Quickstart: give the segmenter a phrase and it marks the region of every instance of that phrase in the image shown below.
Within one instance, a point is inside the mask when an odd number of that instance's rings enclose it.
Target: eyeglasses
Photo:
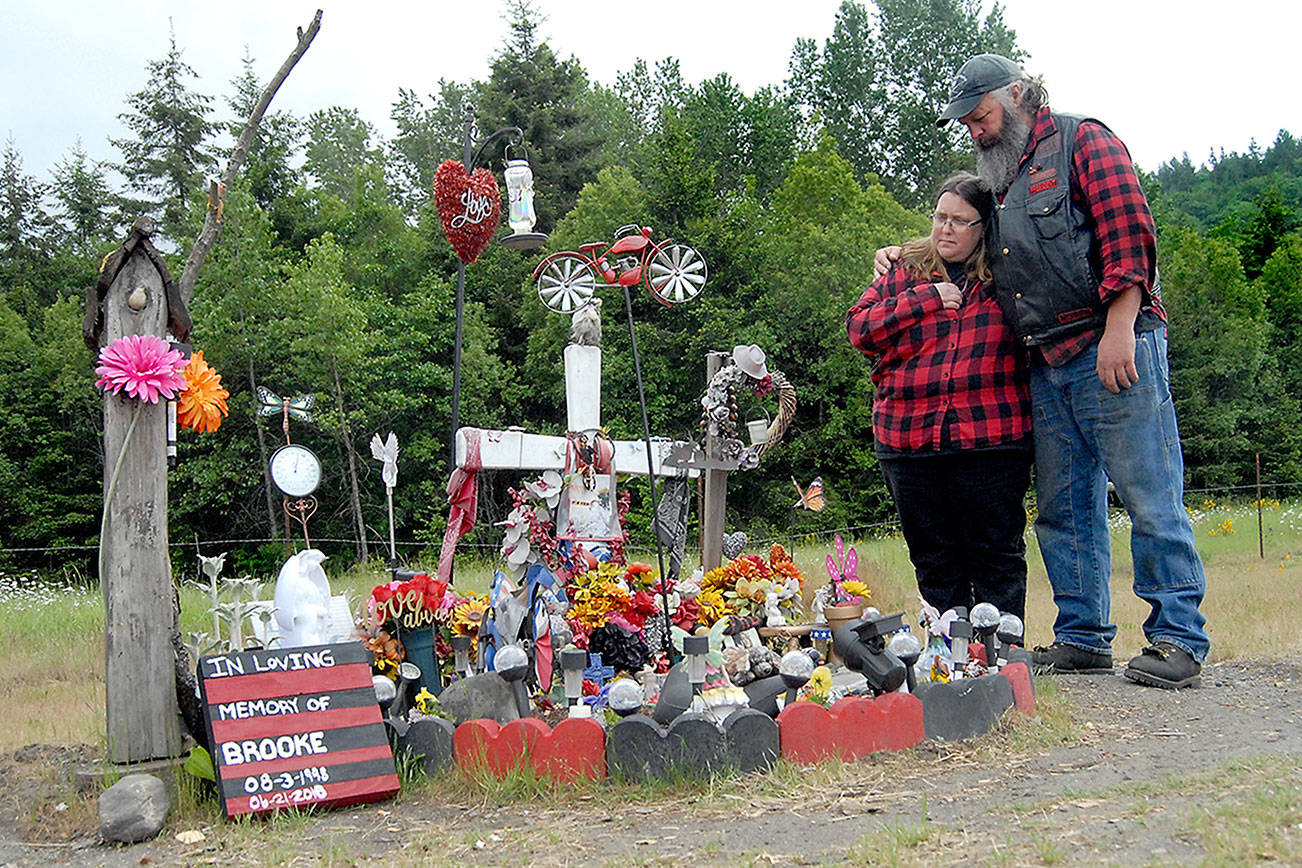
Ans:
[[[933,226],[938,227],[948,225],[960,230],[965,230],[983,222],[979,219],[970,221],[961,219],[951,216],[938,213],[933,213],[931,216]]]

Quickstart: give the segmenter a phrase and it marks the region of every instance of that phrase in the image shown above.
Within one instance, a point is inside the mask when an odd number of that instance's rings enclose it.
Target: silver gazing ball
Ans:
[[[867,621],[873,622],[881,619],[882,615],[881,611],[875,607],[869,606],[863,610],[862,618]]]
[[[608,702],[612,710],[621,716],[625,716],[637,712],[643,706],[644,694],[642,686],[636,681],[627,677],[622,677],[614,680],[610,687],[608,694]]]
[[[910,658],[916,660],[921,653],[922,647],[920,640],[910,632],[900,632],[893,635],[887,644],[887,651],[904,661]]]
[[[788,685],[795,686],[800,686],[808,682],[812,676],[815,666],[813,661],[804,650],[792,650],[783,655],[779,662],[779,673]]]
[[[970,614],[970,621],[974,628],[979,629],[995,628],[1000,622],[1000,613],[998,608],[989,602],[981,602],[973,607]]]
[[[377,701],[382,707],[387,707],[396,699],[396,685],[391,679],[383,675],[375,675],[373,678],[373,687]]]
[[[524,649],[517,645],[505,645],[497,651],[493,661],[494,669],[505,678],[508,674],[521,673],[528,667],[528,656]]]
[[[1024,623],[1017,615],[1009,613],[1002,616],[998,624],[997,633],[1002,640],[1010,642],[1020,642],[1024,634]]]

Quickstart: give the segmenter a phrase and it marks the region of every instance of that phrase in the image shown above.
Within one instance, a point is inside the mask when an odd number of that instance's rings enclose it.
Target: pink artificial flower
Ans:
[[[171,349],[167,341],[152,335],[127,335],[101,349],[95,371],[100,377],[94,384],[116,395],[125,389],[129,396],[150,404],[157,403],[160,397],[171,400],[187,386],[184,376],[186,361],[179,351]]]

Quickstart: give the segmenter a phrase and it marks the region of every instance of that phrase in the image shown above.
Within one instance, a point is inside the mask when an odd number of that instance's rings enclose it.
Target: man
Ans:
[[[1130,661],[1123,674],[1139,683],[1169,688],[1198,686],[1209,643],[1200,609],[1206,582],[1183,501],[1183,462],[1168,384],[1165,316],[1156,279],[1155,225],[1123,142],[1098,121],[1050,111],[1040,81],[1026,77],[1016,63],[1000,55],[984,54],[971,58],[956,75],[939,126],[955,118],[969,130],[977,155],[978,173],[999,199],[990,227],[992,268],[1001,309],[1029,354],[1038,498],[1037,535],[1058,609],[1054,642],[1033,652],[1035,666],[1062,673],[1111,672],[1110,563],[1106,483],[1110,479],[1131,518],[1135,591],[1152,609],[1142,628],[1150,645]],[[898,247],[879,251],[877,269],[884,270]]]

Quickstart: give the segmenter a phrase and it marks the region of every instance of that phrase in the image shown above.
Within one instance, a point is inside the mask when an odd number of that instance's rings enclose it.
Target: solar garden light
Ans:
[[[905,665],[906,689],[909,693],[916,693],[916,675],[914,667],[922,652],[922,645],[919,639],[907,630],[893,634],[887,645],[887,650],[898,658]]]
[[[994,668],[998,648],[994,647],[998,641],[995,636],[1000,620],[1000,612],[992,603],[982,602],[974,606],[971,613],[971,620],[974,633],[981,641],[985,649],[987,668]]]
[[[901,660],[887,650],[885,637],[904,628],[902,612],[872,620],[864,618],[854,620],[836,630],[833,639],[834,649],[844,662],[845,666],[864,675],[875,695],[893,691],[906,681],[905,667]]]
[[[454,667],[459,677],[464,679],[471,674],[471,668],[470,653],[473,642],[471,636],[453,636],[450,643],[454,653]]]
[[[965,673],[965,668],[969,658],[969,644],[973,635],[972,625],[966,618],[966,612],[964,616],[951,621],[949,625],[949,633],[951,641],[951,649],[952,669],[951,680],[957,680],[963,678]]]
[[[407,733],[409,725],[406,721],[396,716],[392,712],[393,706],[397,697],[397,687],[391,679],[383,675],[374,675],[373,680],[373,687],[382,715],[382,722],[395,736],[402,737]]]
[[[688,679],[692,687],[693,698],[692,711],[702,711],[705,704],[701,698],[702,689],[706,675],[706,656],[709,652],[709,636],[686,636],[683,641],[683,651],[687,659],[687,667]]]
[[[1024,625],[1021,618],[1014,614],[1008,613],[1001,617],[997,627],[996,634],[1000,646],[997,658],[997,664],[1000,669],[1007,664],[1007,655],[1009,646],[1022,644],[1024,635]]]
[[[642,686],[635,680],[625,676],[621,676],[613,681],[608,692],[608,703],[611,709],[622,718],[626,717],[637,712],[642,708],[644,696]]]
[[[418,665],[409,661],[404,661],[398,665],[398,681],[396,687],[396,698],[393,704],[393,717],[405,719],[411,705],[413,686],[420,680],[422,673]]]
[[[396,687],[393,681],[385,675],[373,675],[373,689],[375,693],[377,702],[381,710],[386,716],[396,697]]]
[[[779,660],[779,674],[787,688],[784,704],[789,704],[795,702],[798,690],[810,681],[815,667],[813,660],[805,651],[797,649],[789,651]]]
[[[583,673],[588,663],[587,652],[576,647],[567,647],[560,652],[560,662],[564,675],[564,688],[569,708],[569,717],[591,717],[591,711],[587,705],[581,702]]]
[[[504,646],[497,651],[493,661],[494,667],[500,677],[509,683],[514,694],[520,718],[530,717],[530,705],[524,682],[529,669],[528,653],[518,645],[512,644]]]

